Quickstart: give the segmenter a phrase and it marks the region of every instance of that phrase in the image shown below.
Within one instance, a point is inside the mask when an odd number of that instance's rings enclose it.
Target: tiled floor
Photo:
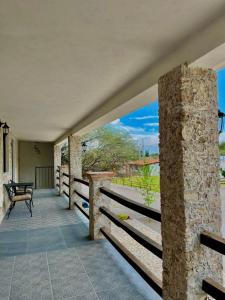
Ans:
[[[78,213],[67,209],[68,204],[64,198],[56,196],[55,192],[50,190],[35,191],[33,216],[31,219],[24,204],[20,203],[14,208],[9,219],[5,219],[0,226],[0,300],[51,300],[55,299],[80,300],[92,300],[96,299],[109,300],[128,300],[160,299],[151,289],[111,246],[107,241],[95,242],[88,240],[88,228],[82,216]]]

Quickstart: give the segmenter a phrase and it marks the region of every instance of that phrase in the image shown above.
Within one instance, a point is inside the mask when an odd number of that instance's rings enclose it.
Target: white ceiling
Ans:
[[[24,140],[54,141],[71,128],[76,131],[95,123],[100,119],[104,122],[151,100],[148,93],[142,93],[155,84],[157,76],[165,69],[183,61],[184,57],[191,62],[216,47],[225,42],[224,23],[225,4],[224,0],[112,0],[53,0],[23,0],[19,1],[0,0],[0,117],[8,122],[17,137]],[[190,43],[185,55],[175,55],[179,59],[170,58],[171,53],[175,53],[192,38],[198,36],[205,36],[204,42]],[[149,83],[138,79],[146,75],[148,70]],[[118,111],[108,118],[104,117],[111,111]],[[134,103],[123,109],[121,108],[127,103]]]

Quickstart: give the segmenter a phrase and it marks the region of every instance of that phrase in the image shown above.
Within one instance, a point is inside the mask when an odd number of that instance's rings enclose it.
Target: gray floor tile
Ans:
[[[75,298],[73,299],[76,300],[98,300],[98,298],[96,294],[95,293],[91,293],[89,294],[78,296]],[[68,300],[70,300],[69,298]]]
[[[93,288],[86,274],[82,273],[70,277],[66,277],[58,279],[54,279],[52,280],[52,284],[54,299],[60,299],[78,296],[87,294],[88,293],[94,292]]]
[[[10,291],[10,281],[6,282],[4,279],[4,281],[0,283],[0,299],[3,300],[8,300],[9,295]]]
[[[103,272],[99,269],[88,273],[88,276],[92,284],[96,291],[102,291],[117,288],[130,287],[131,283],[127,277],[123,273],[118,270],[115,270],[107,272]]]
[[[56,264],[50,264],[49,267],[50,275],[51,279],[58,279],[67,277],[71,277],[78,274],[78,275],[81,273],[85,273],[85,271],[83,265],[77,260],[78,261],[68,263]]]
[[[56,196],[54,191],[41,190],[34,193],[34,216],[30,218],[24,203],[19,203],[14,209],[10,218],[4,220],[0,227],[0,300],[7,300],[10,292],[10,300],[55,300],[59,299],[76,300],[86,300],[107,299],[124,300],[128,299],[132,300],[153,299],[151,298],[144,298],[140,291],[143,285],[134,284],[135,280],[124,274],[122,264],[116,263],[111,252],[106,250],[107,241],[90,241],[88,237],[88,226],[84,224],[78,213],[72,211],[68,211],[68,201],[61,197]],[[96,290],[98,293],[98,298],[96,295]],[[146,295],[150,293],[145,292]]]
[[[10,296],[10,300],[32,300],[36,299],[45,300],[52,300],[52,296],[51,292],[50,287],[44,287],[39,285],[33,286],[21,286],[23,285],[18,286],[12,285],[11,293]]]
[[[66,263],[70,263],[72,261],[77,261],[78,257],[78,256],[77,252],[75,248],[71,248],[69,249],[68,249],[56,251],[47,252],[48,264]]]
[[[10,242],[8,243],[2,243],[0,247],[0,256],[14,256],[27,253],[27,242]]]
[[[15,242],[15,240],[22,242],[26,242],[27,240],[28,235],[28,231],[26,230],[23,231],[17,230],[13,231],[5,232],[0,232],[0,247],[2,243],[6,243]]]
[[[144,300],[148,298],[146,298],[135,290],[136,289],[129,287],[125,287],[127,288],[117,288],[110,290],[102,292],[98,292],[97,294],[100,300],[139,300]]]

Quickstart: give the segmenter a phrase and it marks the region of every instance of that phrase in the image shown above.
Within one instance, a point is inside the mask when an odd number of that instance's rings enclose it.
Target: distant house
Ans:
[[[141,166],[148,165],[154,165],[158,167],[159,165],[159,158],[145,158],[143,159],[136,160],[134,161],[129,161],[125,166],[124,164],[123,170],[123,174],[128,176],[138,172],[138,171]]]

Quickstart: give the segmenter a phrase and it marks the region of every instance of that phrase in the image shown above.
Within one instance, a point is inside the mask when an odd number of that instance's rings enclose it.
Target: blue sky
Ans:
[[[150,103],[146,106],[124,116],[116,120],[111,123],[116,128],[120,128],[126,130],[137,142],[143,149],[143,145],[146,150],[152,152],[158,152],[158,134],[159,136],[158,102],[156,101]],[[225,68],[217,73],[218,79],[218,104],[221,111],[225,112]],[[220,136],[220,141],[225,141],[225,131]]]

